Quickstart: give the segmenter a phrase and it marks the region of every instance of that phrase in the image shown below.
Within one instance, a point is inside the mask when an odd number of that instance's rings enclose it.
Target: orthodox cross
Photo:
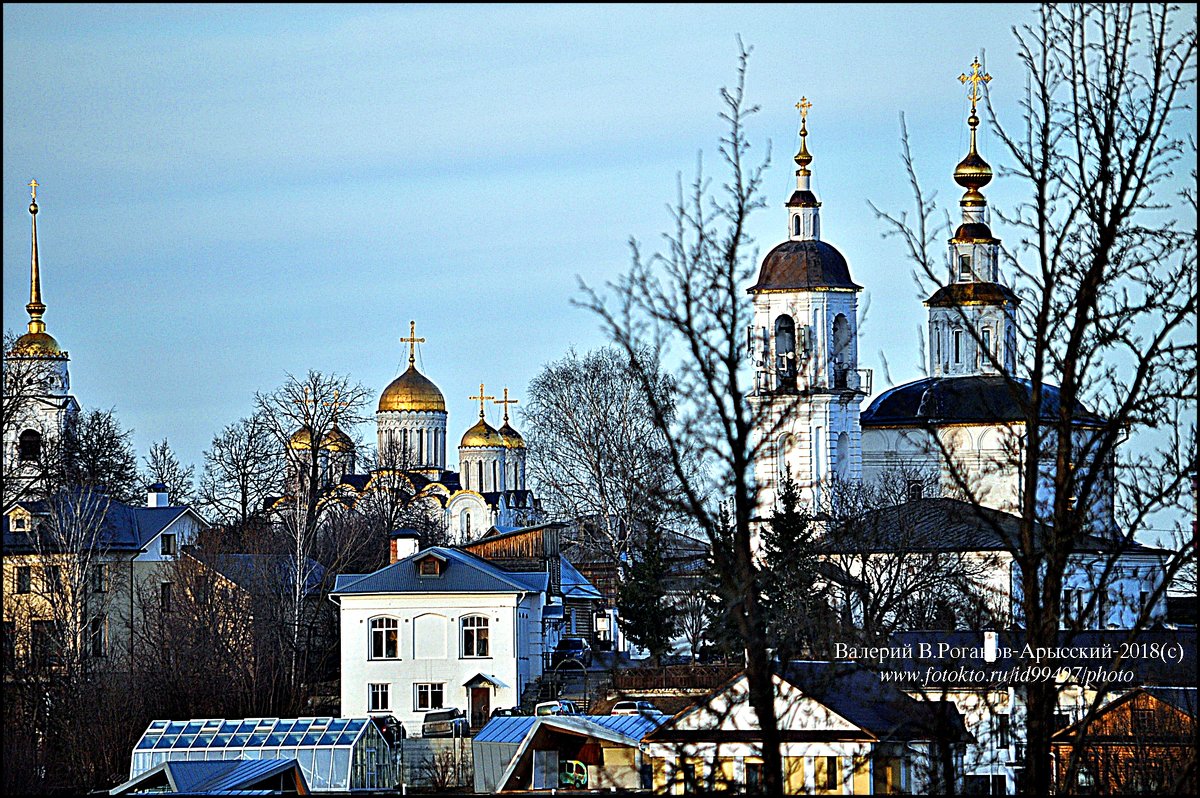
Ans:
[[[401,343],[408,343],[410,347],[409,362],[411,367],[415,362],[415,344],[426,342],[425,338],[419,338],[415,336],[415,321],[410,321],[410,336],[406,338],[402,337],[400,340]]]
[[[336,426],[338,413],[340,408],[348,407],[351,403],[339,401],[340,394],[340,390],[335,389],[334,398],[332,402],[324,402],[323,405],[332,408],[333,425]]]
[[[35,179],[31,179],[30,183],[28,184],[31,188],[32,194],[32,201],[36,203],[36,190],[39,185]]]
[[[483,419],[485,414],[484,403],[487,400],[494,400],[495,396],[490,396],[484,395],[484,384],[481,382],[479,390],[479,395],[467,398],[480,401],[480,418]]]
[[[811,102],[807,101],[806,97],[802,96],[799,102],[794,105],[800,112],[802,122],[806,120],[807,112],[812,106]]]
[[[968,97],[972,103],[972,107],[971,111],[974,116],[977,102],[982,96],[980,84],[986,84],[990,82],[992,78],[989,74],[980,74],[981,65],[976,57],[971,65],[972,71],[969,75],[965,73],[961,74],[959,79],[964,85],[968,83],[972,84],[968,93]]]
[[[509,399],[507,386],[503,390],[504,400],[495,400],[494,403],[504,405],[504,420],[506,423],[510,420],[507,405],[519,403],[517,399]]]

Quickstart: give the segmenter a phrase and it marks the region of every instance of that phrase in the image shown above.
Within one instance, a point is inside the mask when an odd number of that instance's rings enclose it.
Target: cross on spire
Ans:
[[[316,403],[315,398],[310,398],[311,391],[310,386],[305,385],[304,388],[304,399],[292,399],[292,403],[303,408],[307,409],[311,408],[315,409]]]
[[[971,112],[973,116],[976,111],[976,105],[978,101],[982,96],[980,83],[985,85],[993,79],[989,74],[980,74],[981,64],[976,56],[971,66],[972,71],[970,74],[964,73],[960,75],[959,79],[962,84],[970,83],[971,86],[968,92],[968,98],[971,100],[972,106]]]
[[[401,336],[400,343],[408,343],[410,348],[409,359],[410,366],[415,365],[415,343],[424,343],[427,339],[415,337],[415,321],[410,320],[410,336],[406,338]]]
[[[32,196],[32,201],[36,204],[36,190],[39,185],[35,179],[31,179],[30,183],[28,184],[31,188]]]
[[[509,399],[509,393],[506,386],[503,390],[504,400],[495,400],[494,403],[502,405],[504,408],[504,420],[507,424],[509,420],[508,405],[520,403],[515,399]]]
[[[811,102],[809,102],[805,96],[802,96],[799,102],[794,105],[800,112],[802,122],[806,120],[807,112],[812,106]]]
[[[351,403],[347,402],[339,401],[340,395],[340,390],[335,389],[334,398],[332,402],[323,402],[323,405],[332,408],[333,423],[336,427],[339,408],[349,407]]]
[[[493,400],[497,397],[484,395],[484,383],[481,382],[479,389],[479,395],[468,397],[470,399],[480,401],[480,418],[483,419],[485,415],[484,404],[486,400]]]

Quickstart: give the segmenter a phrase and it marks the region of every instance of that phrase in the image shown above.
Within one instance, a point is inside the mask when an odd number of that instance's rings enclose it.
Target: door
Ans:
[[[490,713],[490,689],[486,687],[471,687],[470,705],[471,709],[470,720],[472,728],[477,729],[481,727],[488,721]]]

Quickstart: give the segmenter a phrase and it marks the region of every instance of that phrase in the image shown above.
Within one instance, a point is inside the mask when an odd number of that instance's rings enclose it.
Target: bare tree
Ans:
[[[163,440],[152,444],[150,451],[144,460],[145,468],[142,475],[143,481],[148,485],[160,483],[166,486],[169,500],[178,505],[190,506],[195,500],[194,474],[195,468],[191,464],[185,467],[181,464],[165,437]]]
[[[283,452],[269,422],[260,411],[227,426],[213,439],[209,449],[204,454],[205,462],[199,488],[199,499],[202,506],[214,513],[219,520],[245,530],[253,518],[261,515],[268,497],[279,491],[284,475]]]
[[[1064,622],[1062,598],[1068,563],[1086,535],[1096,530],[1096,506],[1115,505],[1107,563],[1092,602],[1101,601],[1121,550],[1163,523],[1174,524],[1176,553],[1165,568],[1166,582],[1194,552],[1195,541],[1179,519],[1195,515],[1188,489],[1195,462],[1195,426],[1177,417],[1178,402],[1194,408],[1196,385],[1196,306],[1195,147],[1183,132],[1190,128],[1186,98],[1195,85],[1196,34],[1193,16],[1167,5],[1043,5],[1035,22],[1016,30],[1018,53],[1026,71],[1022,122],[1007,127],[992,113],[991,123],[1010,165],[1000,171],[1021,183],[1026,199],[1000,216],[1020,237],[1005,255],[1023,305],[1018,320],[1025,343],[1015,372],[988,352],[989,366],[1004,378],[1024,413],[1023,438],[1010,463],[1020,473],[1020,531],[1012,552],[1020,571],[1020,608],[1031,645],[1053,645]],[[1057,693],[1053,683],[1029,684],[1024,792],[1043,795],[1051,789],[1050,744]],[[906,142],[903,154],[918,203],[912,218],[880,214],[907,244],[921,279],[941,284],[946,271],[930,248],[937,234],[935,205],[921,190]],[[979,487],[962,468],[950,468],[950,477],[968,500],[979,503]],[[1191,181],[1174,177],[1190,165]],[[979,345],[981,332],[964,325]],[[1138,623],[1146,623],[1148,607],[1143,607]]]
[[[608,297],[584,284],[582,305],[597,314],[610,338],[626,356],[663,441],[677,491],[662,500],[692,521],[729,560],[718,569],[722,594],[728,599],[746,653],[749,701],[761,726],[763,746],[763,787],[770,793],[782,793],[783,781],[773,683],[760,599],[759,573],[753,557],[752,520],[757,502],[753,468],[757,451],[754,434],[760,415],[749,402],[754,387],[743,370],[745,331],[753,316],[745,291],[752,278],[757,261],[745,227],[751,213],[765,206],[760,187],[769,157],[757,166],[749,163],[745,123],[758,108],[747,103],[744,91],[748,49],[741,47],[737,85],[721,92],[728,131],[719,148],[728,172],[717,195],[709,193],[709,181],[699,174],[685,197],[682,185],[672,209],[674,229],[665,236],[666,252],[648,258],[638,244],[632,241],[633,263],[629,273],[608,286]],[[658,356],[653,362],[672,362],[678,404],[668,403],[657,389],[658,372],[636,357],[648,349]]]
[[[291,631],[291,677],[293,690],[299,695],[305,653],[301,645],[305,620],[305,602],[313,574],[310,559],[322,515],[331,505],[331,486],[326,482],[331,436],[340,433],[339,423],[352,425],[362,420],[361,409],[370,393],[365,387],[339,375],[310,371],[301,380],[290,375],[284,384],[272,393],[256,395],[257,409],[280,448],[287,452],[294,477],[290,486],[289,507],[278,514],[292,557],[290,618],[288,624]]]
[[[60,441],[47,440],[42,448],[41,468],[46,475],[47,490],[52,492],[60,488],[82,487],[103,492],[113,500],[130,503],[139,501],[142,496],[136,456],[131,442],[132,431],[123,427],[112,409],[106,410],[91,409],[81,412],[76,420],[67,426]]]
[[[671,493],[675,479],[663,440],[624,352],[609,347],[578,355],[573,349],[561,360],[546,365],[530,384],[522,415],[527,432],[529,475],[553,518],[575,521],[583,534],[582,544],[614,563],[620,563],[629,552],[638,528],[662,512],[662,504],[654,500],[654,491]],[[652,351],[644,349],[633,354],[663,409],[673,405],[671,381],[660,371]],[[661,518],[656,523],[669,523],[683,519]]]

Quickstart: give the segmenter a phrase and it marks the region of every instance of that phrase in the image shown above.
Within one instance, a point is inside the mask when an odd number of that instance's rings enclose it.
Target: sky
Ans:
[[[310,369],[346,374],[378,394],[406,366],[409,319],[417,322],[418,365],[447,396],[451,441],[476,421],[478,383],[497,396],[506,385],[517,399],[545,363],[605,343],[595,318],[570,304],[581,280],[599,286],[629,269],[629,238],[657,248],[679,174],[690,181],[699,158],[716,174],[721,89],[736,79],[738,36],[753,48],[747,81],[748,98],[762,107],[747,129],[755,157],[772,154],[765,187],[768,204],[749,227],[762,254],[787,237],[784,203],[793,188],[799,96],[811,100],[808,140],[824,238],[844,253],[863,292],[859,366],[875,369],[875,392],[921,376],[918,338],[926,315],[901,242],[887,237],[867,202],[898,213],[913,204],[899,153],[900,114],[904,113],[924,185],[957,215],[952,169],[966,152],[969,104],[958,78],[979,54],[991,76],[991,99],[1001,119],[1016,122],[1022,77],[1011,28],[1034,20],[1032,5],[297,6],[3,5],[3,326],[23,332],[29,288],[29,180],[38,180],[39,249],[47,329],[69,353],[73,393],[85,408],[112,408],[133,434],[139,458],[162,437],[197,470],[214,433],[251,412],[254,396]],[[980,151],[996,167],[1000,148],[983,130]],[[1014,188],[999,178],[985,192],[1002,203]],[[358,431],[373,442],[373,423]]]

